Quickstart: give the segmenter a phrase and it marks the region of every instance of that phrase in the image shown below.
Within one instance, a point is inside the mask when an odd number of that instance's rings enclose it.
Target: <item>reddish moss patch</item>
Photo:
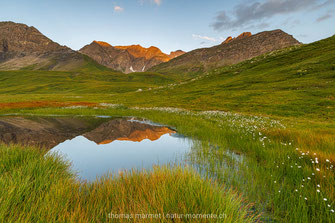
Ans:
[[[47,107],[63,107],[78,106],[82,106],[93,107],[98,105],[98,103],[86,102],[66,102],[48,101],[35,101],[31,102],[16,102],[4,103],[0,103],[0,108],[3,109],[24,108],[28,108]]]

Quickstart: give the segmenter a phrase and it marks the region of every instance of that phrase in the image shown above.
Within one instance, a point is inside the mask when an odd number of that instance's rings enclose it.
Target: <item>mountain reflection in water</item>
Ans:
[[[175,164],[185,161],[184,155],[188,153],[192,145],[192,141],[178,134],[169,127],[151,123],[147,121],[139,120],[132,118],[117,118],[113,119],[99,118],[69,117],[2,117],[0,120],[0,141],[7,144],[13,143],[25,145],[30,145],[42,147],[49,150],[49,153],[58,153],[71,162],[73,170],[77,173],[79,178],[90,181],[95,179],[108,173],[117,174],[120,170],[143,169],[151,169],[153,165]]]
[[[143,122],[132,119],[123,119],[121,118],[109,120],[96,118],[94,121],[85,118],[65,117],[2,117],[0,120],[0,142],[7,144],[15,143],[16,144],[36,146],[50,149],[67,140],[75,138],[77,136],[82,135],[86,138],[98,144],[107,144],[117,140],[140,142],[145,139],[148,139],[152,141],[159,139],[162,135],[176,133],[175,131],[165,126],[148,124]]]
[[[84,137],[98,144],[108,144],[116,140],[139,142],[143,141],[144,139],[148,139],[152,141],[158,140],[161,136],[166,134],[177,133],[174,131],[167,127],[163,126],[154,125],[146,124],[141,122],[133,121],[122,119],[115,119],[102,124],[97,128],[89,132],[84,134]]]

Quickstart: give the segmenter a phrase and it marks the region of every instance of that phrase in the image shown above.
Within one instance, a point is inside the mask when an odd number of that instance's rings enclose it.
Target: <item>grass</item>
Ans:
[[[183,169],[176,167],[172,169],[164,168],[157,168],[152,172],[143,172],[134,171],[130,173],[123,173],[118,178],[105,177],[93,183],[81,183],[75,180],[66,163],[56,156],[47,155],[43,152],[34,148],[24,148],[17,146],[8,146],[0,145],[0,186],[1,201],[0,206],[0,219],[5,222],[101,222],[115,220],[109,217],[114,217],[121,222],[128,222],[126,214],[133,215],[133,222],[193,222],[192,217],[180,217],[184,214],[209,214],[216,215],[219,222],[253,222],[258,218],[250,213],[249,206],[234,192],[225,190],[216,183],[204,179],[190,169]],[[180,214],[174,220],[166,214]],[[125,219],[120,218],[120,214],[124,214]],[[154,218],[157,214],[161,218]],[[206,221],[205,217],[199,220]],[[224,217],[219,220],[219,216]],[[150,214],[148,217],[143,215]]]
[[[115,72],[107,71],[84,72],[82,71],[75,72],[47,71],[0,71],[0,94],[10,94],[14,92],[17,95],[25,95],[30,93],[37,94],[89,94],[87,93],[101,94],[122,93],[131,91],[135,91],[141,88],[147,88],[156,87],[171,82],[171,79],[162,75],[152,73],[134,74],[124,74]]]
[[[278,121],[263,117],[239,115],[234,113],[216,112],[195,112],[160,108],[146,109],[109,108],[95,109],[88,108],[74,109],[41,108],[33,110],[29,109],[20,111],[38,115],[53,114],[74,115],[78,114],[87,115],[135,116],[147,118],[153,121],[175,127],[179,133],[189,136],[200,142],[193,147],[189,158],[190,164],[206,177],[213,179],[228,190],[235,189],[252,204],[252,208],[257,212],[262,213],[261,219],[265,221],[286,222],[331,222],[335,220],[335,216],[332,212],[335,204],[334,197],[334,175],[332,166],[335,162],[334,151],[334,137],[325,138],[319,138],[313,134],[300,136],[288,130]],[[317,156],[318,164],[314,163]]]

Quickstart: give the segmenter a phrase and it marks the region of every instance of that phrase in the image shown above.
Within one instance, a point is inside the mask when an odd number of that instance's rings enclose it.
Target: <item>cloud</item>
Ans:
[[[199,39],[213,42],[214,42],[218,41],[214,38],[206,36],[203,36],[194,34],[191,36],[195,39]]]
[[[266,24],[264,21],[278,15],[288,14],[296,12],[310,9],[314,9],[324,7],[335,2],[332,0],[321,1],[319,0],[270,0],[258,1],[260,0],[247,3],[246,2],[238,4],[231,12],[224,11],[220,11],[215,18],[215,22],[211,25],[215,30],[232,29],[240,28],[252,25],[257,27],[262,24]]]
[[[332,14],[328,13],[316,19],[316,22],[321,22],[330,18],[332,18]]]
[[[125,9],[119,6],[114,6],[114,11],[117,12],[123,12],[124,10]]]

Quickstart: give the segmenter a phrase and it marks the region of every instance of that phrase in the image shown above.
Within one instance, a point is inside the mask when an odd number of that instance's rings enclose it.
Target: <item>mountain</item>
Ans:
[[[239,113],[271,116],[296,118],[300,120],[314,119],[328,122],[335,119],[335,36],[309,44],[305,44],[268,53],[235,65],[221,67],[208,71],[206,75],[158,88],[148,91],[136,92],[125,94],[109,103],[119,103],[129,107],[173,107],[191,110],[216,111],[231,111]]]
[[[74,51],[67,47],[54,42],[45,36],[34,27],[30,27],[26,25],[12,22],[0,22],[0,70],[17,70],[21,69],[36,70],[60,70],[64,71],[71,70],[76,70],[84,67],[91,66],[102,67],[86,56]]]
[[[243,33],[239,36],[235,38],[229,37],[221,44],[210,48],[197,49],[171,60],[168,62],[157,65],[149,70],[166,74],[179,73],[194,75],[216,67],[235,64],[269,52],[300,44],[294,37],[280,30],[275,30],[271,31],[267,31],[252,35],[248,32]]]
[[[184,52],[180,50],[173,52],[169,55],[164,53],[158,48],[152,46],[148,48],[145,48],[139,45],[123,46],[112,46],[106,42],[100,41],[93,41],[92,43],[83,47],[83,48],[78,51],[94,59],[98,63],[113,69],[121,71],[125,73],[137,72],[141,72],[146,71],[150,68],[163,62],[166,62],[174,58],[184,54]]]

